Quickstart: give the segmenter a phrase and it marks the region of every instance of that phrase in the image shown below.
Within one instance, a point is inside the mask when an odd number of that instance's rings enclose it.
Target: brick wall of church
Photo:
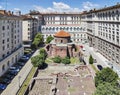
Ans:
[[[69,36],[68,38],[55,38],[55,43],[58,43],[56,44],[61,43],[65,44],[68,43],[70,40]]]

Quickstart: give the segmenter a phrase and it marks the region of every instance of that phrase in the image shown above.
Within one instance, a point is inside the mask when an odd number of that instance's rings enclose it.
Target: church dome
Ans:
[[[62,30],[56,33],[55,34],[54,36],[57,37],[70,37],[70,34],[69,33]]]

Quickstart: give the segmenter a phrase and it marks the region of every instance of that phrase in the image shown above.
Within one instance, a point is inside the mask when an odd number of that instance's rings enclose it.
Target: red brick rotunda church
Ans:
[[[69,33],[62,30],[58,32],[54,35],[54,40],[52,40],[52,42],[48,45],[46,47],[47,51],[49,56],[53,57],[57,56],[64,57],[68,56],[69,57],[74,57],[75,55],[80,56],[80,52],[76,52],[76,47],[74,43],[72,43],[71,38]]]

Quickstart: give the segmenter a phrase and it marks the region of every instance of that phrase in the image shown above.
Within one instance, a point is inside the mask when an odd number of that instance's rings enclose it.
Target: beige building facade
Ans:
[[[37,19],[30,16],[22,16],[22,32],[23,30],[22,34],[24,47],[31,47],[32,42],[34,38],[38,31],[38,24],[37,26],[38,20]]]
[[[24,50],[23,51],[22,40],[22,21],[20,17],[13,15],[13,13],[9,12],[11,11],[7,12],[4,10],[0,10],[0,76],[6,72],[10,66],[11,66],[18,61],[23,54]]]
[[[95,10],[97,9],[91,10],[88,12],[83,12],[81,15],[81,22],[85,27],[86,32],[87,32],[89,44],[92,48],[93,46],[95,50],[99,52],[107,58],[111,63],[116,64],[120,64],[120,4],[115,5],[110,7],[106,7],[101,9]]]

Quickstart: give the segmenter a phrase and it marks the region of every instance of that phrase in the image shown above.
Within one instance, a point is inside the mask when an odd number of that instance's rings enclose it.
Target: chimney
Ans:
[[[11,15],[11,11],[8,11],[8,15]]]
[[[12,12],[12,16],[14,14],[13,10]]]
[[[118,6],[120,3],[118,2],[117,3]]]
[[[17,10],[16,12],[15,10],[15,15],[20,16],[21,15],[21,11]]]

